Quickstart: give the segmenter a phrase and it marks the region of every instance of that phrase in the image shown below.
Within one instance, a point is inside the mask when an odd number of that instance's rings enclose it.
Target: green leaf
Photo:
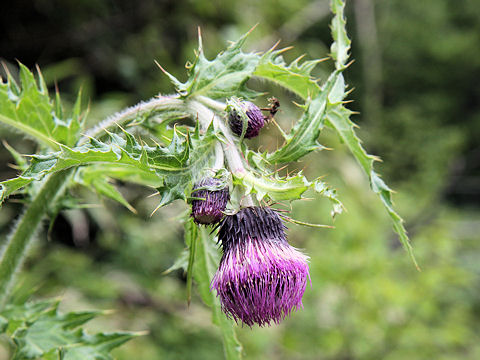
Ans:
[[[395,231],[399,235],[400,241],[412,260],[415,266],[419,269],[413,253],[406,230],[403,224],[403,220],[393,208],[392,197],[392,191],[383,181],[378,174],[374,171],[373,164],[377,158],[367,153],[362,146],[360,140],[356,135],[354,129],[355,125],[350,119],[352,112],[344,106],[342,100],[346,97],[345,88],[345,82],[341,73],[347,66],[348,54],[350,47],[350,40],[347,35],[344,15],[345,5],[344,1],[338,0],[331,0],[331,7],[334,14],[331,27],[334,40],[331,49],[331,55],[335,62],[338,75],[334,85],[328,97],[327,116],[328,125],[333,128],[354,156],[370,180],[371,189],[379,196],[389,215],[393,223],[393,227]]]
[[[318,179],[313,184],[314,191],[323,196],[329,199],[333,207],[331,213],[333,219],[337,214],[341,214],[343,212],[344,208],[343,204],[340,201],[337,196],[336,190],[327,185],[326,183]]]
[[[266,155],[267,162],[272,163],[283,163],[295,161],[315,150],[325,149],[317,140],[324,125],[326,108],[328,100],[328,96],[336,81],[336,73],[333,73],[322,88],[320,93],[314,99],[307,99],[306,103],[304,106],[305,111],[301,118],[296,122],[290,133],[285,136],[285,144],[275,151]]]
[[[325,183],[318,179],[312,182],[308,181],[301,172],[293,176],[281,177],[277,174],[273,176],[268,176],[262,175],[256,171],[250,170],[241,177],[238,176],[234,177],[234,183],[244,186],[246,190],[245,194],[255,194],[258,202],[260,202],[265,198],[270,199],[274,201],[293,200],[301,199],[303,194],[309,189],[313,189],[317,193],[328,198],[331,202],[333,207],[331,213],[332,217],[343,212],[343,206],[338,198],[335,190],[331,188]]]
[[[240,50],[247,38],[250,32],[248,32],[237,41],[232,43],[225,51],[220,53],[215,59],[210,61],[204,55],[201,37],[199,34],[199,48],[194,63],[188,66],[189,70],[189,79],[184,83],[180,82],[168,73],[167,74],[175,85],[178,93],[185,97],[202,95],[214,99],[225,98],[234,95],[247,99],[255,97],[257,93],[247,88],[245,84],[255,70],[260,58],[257,54],[251,53],[244,53]]]
[[[194,279],[201,297],[205,304],[212,309],[212,320],[219,328],[221,332],[226,359],[231,360],[242,359],[242,347],[237,338],[234,329],[234,325],[233,321],[229,320],[221,310],[221,307],[218,299],[210,289],[210,283],[218,267],[220,256],[217,245],[208,230],[204,228],[198,228],[191,220],[187,230],[193,231],[193,227],[197,228],[198,235],[197,247],[195,257],[194,268]]]
[[[215,135],[211,126],[204,134],[200,134],[198,129],[192,134],[181,134],[175,131],[170,143],[167,147],[158,146],[153,147],[138,143],[134,137],[127,132],[123,131],[124,138],[110,132],[110,143],[104,143],[91,138],[89,142],[73,149],[60,144],[61,151],[42,155],[33,155],[29,167],[20,177],[0,183],[0,199],[4,199],[13,192],[35,180],[41,179],[44,175],[72,167],[95,165],[94,172],[103,171],[102,176],[156,186],[162,197],[159,207],[165,205],[176,199],[186,199],[186,192],[189,188],[192,180],[199,176],[200,170],[208,166],[213,159],[212,154],[214,147]],[[105,182],[96,184],[101,187],[101,192],[126,205],[112,189],[106,187]],[[85,172],[79,179],[79,183],[85,179]],[[92,181],[90,175],[87,170],[87,181]]]
[[[99,333],[92,335],[87,334],[82,331],[77,334],[81,340],[80,344],[70,345],[61,349],[62,355],[61,360],[114,360],[114,357],[109,353],[114,349],[120,346],[131,339],[140,335],[143,333],[123,332],[103,333]]]
[[[248,172],[242,177],[234,177],[234,183],[243,185],[246,189],[246,194],[255,193],[258,201],[262,200],[266,197],[275,201],[301,199],[302,194],[312,185],[300,172],[299,175],[283,178],[277,175],[269,177],[262,176],[253,172]]]
[[[118,202],[134,213],[136,213],[136,211],[128,202],[118,190],[109,182],[109,178],[105,176],[105,172],[98,172],[98,170],[94,172],[90,171],[85,171],[81,172],[75,176],[75,180],[80,184],[88,188],[94,188],[97,193]]]
[[[18,305],[8,304],[0,314],[4,324],[2,328],[15,344],[16,348],[13,360],[40,359],[103,359],[107,360],[114,359],[108,354],[111,350],[127,341],[138,334],[126,332],[107,334],[102,333],[90,335],[77,328],[103,312],[97,311],[73,312],[65,314],[59,313],[58,308],[59,302],[54,299],[40,302],[30,302]]]
[[[389,215],[393,223],[393,228],[398,235],[403,246],[418,269],[419,267],[414,256],[412,247],[410,243],[406,230],[403,224],[403,220],[393,208],[392,197],[392,191],[374,170],[373,165],[375,157],[368,154],[363,148],[360,141],[354,131],[354,125],[350,118],[351,112],[340,104],[330,104],[327,116],[329,125],[334,128],[342,140],[350,150],[369,178],[371,189],[379,196]]]
[[[38,73],[39,80],[36,81],[34,75],[23,64],[19,64],[20,71],[19,72],[21,86],[18,86],[13,78],[9,74],[6,82],[0,80],[0,122],[25,134],[42,145],[55,150],[59,150],[59,143],[70,146],[74,145],[78,138],[78,135],[82,125],[80,118],[80,94],[78,98],[71,115],[66,119],[57,93],[56,102],[52,101],[49,97],[47,89],[39,70]]]
[[[176,270],[182,269],[185,273],[187,271],[189,263],[190,253],[190,249],[184,249],[180,254],[172,265],[166,270],[161,274],[165,275],[170,273]]]
[[[323,60],[313,60],[301,62],[302,57],[297,58],[291,63],[287,65],[281,55],[284,50],[270,50],[264,54],[255,70],[254,75],[271,81],[293,92],[303,99],[316,97],[321,89],[317,80],[311,76],[311,72],[316,65]]]
[[[194,223],[192,219],[189,219],[185,225],[185,241],[188,248],[189,254],[187,272],[187,301],[190,305],[193,277],[197,243],[198,235],[198,227]]]
[[[346,22],[344,16],[345,4],[345,0],[331,0],[331,9],[334,15],[331,24],[331,30],[332,36],[334,41],[331,46],[331,56],[333,60],[334,58],[336,69],[338,70],[342,70],[346,67],[346,63],[348,60],[351,41],[348,37],[346,29]]]

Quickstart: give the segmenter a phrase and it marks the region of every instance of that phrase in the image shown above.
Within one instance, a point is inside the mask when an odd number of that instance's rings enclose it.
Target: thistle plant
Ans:
[[[40,150],[26,160],[11,148],[12,154],[22,171],[18,177],[0,182],[0,202],[6,201],[13,194],[22,194],[27,207],[3,244],[0,262],[0,327],[17,345],[16,358],[78,358],[80,352],[92,354],[90,358],[110,358],[109,351],[137,334],[125,332],[91,335],[73,330],[99,313],[59,314],[56,302],[11,304],[12,285],[45,214],[57,214],[61,209],[62,200],[73,186],[84,186],[133,210],[133,208],[110,181],[119,180],[152,188],[160,200],[152,213],[176,200],[183,200],[191,206],[191,215],[184,218],[186,249],[171,269],[183,268],[187,273],[187,298],[190,302],[193,281],[204,303],[212,309],[214,323],[220,327],[227,359],[239,359],[243,350],[235,337],[233,320],[248,325],[277,323],[296,309],[300,308],[308,277],[308,257],[288,244],[283,217],[267,204],[300,200],[309,189],[332,203],[332,217],[342,212],[343,207],[334,190],[319,178],[309,180],[300,172],[283,177],[272,169],[299,160],[307,154],[325,149],[317,140],[324,127],[333,130],[351,152],[369,179],[371,188],[380,198],[404,247],[415,263],[402,219],[393,208],[390,190],[373,168],[375,157],[366,153],[355,133],[350,111],[346,106],[347,87],[343,75],[349,64],[350,41],[345,30],[344,1],[331,0],[333,42],[329,54],[335,70],[325,79],[316,79],[310,74],[320,60],[284,62],[281,51],[274,47],[264,53],[245,53],[242,49],[249,32],[211,61],[204,56],[201,34],[195,60],[188,68],[188,80],[183,83],[160,67],[172,82],[176,92],[171,95],[159,95],[112,115],[89,129],[85,129],[85,114],[78,99],[70,113],[64,111],[59,94],[51,99],[40,71],[35,76],[24,65],[19,65],[19,84],[9,73],[0,85],[0,123],[25,135],[37,143]],[[259,129],[277,113],[278,101],[274,100],[266,116],[256,104],[263,103],[262,95],[249,88],[246,82],[251,78],[261,78],[293,93],[303,112],[289,132],[281,131],[285,142],[274,151],[262,153],[251,149],[245,139],[263,135]],[[52,340],[32,344],[28,332],[44,318],[57,325],[58,335]],[[217,241],[221,244],[223,254],[221,259]],[[218,223],[216,227],[197,226]]]

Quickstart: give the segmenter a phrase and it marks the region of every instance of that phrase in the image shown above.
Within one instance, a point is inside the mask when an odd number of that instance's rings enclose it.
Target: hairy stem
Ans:
[[[29,246],[32,242],[44,216],[49,208],[62,193],[69,176],[74,171],[73,168],[55,173],[49,176],[43,184],[40,190],[21,217],[8,238],[0,260],[0,306],[3,306],[9,295],[11,287],[15,274],[20,268]]]
[[[194,115],[198,117],[198,120],[203,127],[207,127],[213,120],[214,127],[220,130],[224,136],[225,140],[222,145],[226,160],[229,167],[234,176],[243,177],[246,172],[241,154],[239,152],[234,140],[233,136],[228,128],[215,113],[202,103],[195,101],[189,102],[189,107],[194,113]],[[215,105],[219,111],[221,107],[221,103],[208,99],[210,102],[207,104],[210,106]],[[202,102],[206,101],[207,98],[202,98]]]
[[[156,116],[165,111],[185,111],[184,101],[173,96],[158,96],[147,101],[143,101],[135,105],[125,109],[113,115],[108,117],[99,123],[94,127],[86,131],[85,136],[80,140],[78,144],[81,145],[88,141],[89,138],[96,137],[108,128],[119,125],[123,125],[129,121],[132,121],[146,115],[151,116]]]
[[[200,123],[204,126],[208,126],[213,121],[215,128],[218,128],[223,134],[225,138],[225,142],[222,145],[225,156],[229,167],[233,175],[239,178],[244,178],[247,174],[242,157],[234,141],[233,135],[230,130],[218,116],[211,110],[204,105],[208,105],[218,111],[223,111],[225,108],[225,104],[215,101],[205,97],[200,97],[201,102],[191,102],[192,108],[195,111]],[[246,207],[249,206],[254,206],[253,200],[250,194],[244,196],[241,200],[241,205]]]
[[[215,145],[215,162],[212,170],[215,172],[216,172],[222,168],[223,168],[224,164],[224,155],[222,147],[220,143],[218,141]]]

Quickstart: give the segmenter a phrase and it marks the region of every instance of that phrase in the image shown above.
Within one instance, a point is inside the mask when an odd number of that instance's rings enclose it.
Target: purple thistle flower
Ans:
[[[294,310],[302,306],[302,297],[305,290],[309,273],[307,261],[308,257],[287,243],[285,232],[286,227],[277,212],[269,208],[255,207],[249,207],[241,210],[235,215],[226,216],[220,224],[219,237],[223,250],[223,254],[219,268],[212,281],[211,288],[216,290],[221,302],[223,311],[237,322],[240,320],[249,326],[256,324],[261,326],[269,325],[272,321],[277,324]]]
[[[213,224],[219,222],[222,218],[224,214],[223,213],[230,198],[228,186],[222,187],[223,183],[221,180],[214,178],[205,178],[195,184],[191,196],[195,198],[192,202],[192,211],[191,215],[197,224]]]
[[[264,116],[261,111],[256,105],[251,102],[247,101],[243,101],[238,103],[242,111],[244,111],[248,119],[248,123],[246,131],[244,137],[249,139],[257,136],[265,124]],[[243,121],[242,117],[236,109],[232,108],[229,113],[229,125],[232,131],[238,136],[242,136],[243,125]]]

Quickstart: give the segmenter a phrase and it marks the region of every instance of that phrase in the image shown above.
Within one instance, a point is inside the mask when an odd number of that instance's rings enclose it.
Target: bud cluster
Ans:
[[[216,224],[219,229],[218,236],[223,252],[219,267],[211,283],[211,289],[215,290],[221,302],[222,308],[226,315],[249,326],[256,324],[263,326],[278,323],[293,311],[302,306],[302,298],[309,277],[308,257],[288,244],[285,232],[286,228],[281,217],[275,210],[265,207],[246,207],[231,215],[226,215],[225,210],[230,197],[228,188],[222,180],[210,177],[206,177],[194,185],[192,192],[192,217],[197,224]],[[240,137],[251,138],[257,136],[260,130],[278,111],[279,103],[275,98],[270,99],[270,108],[260,110],[254,103],[233,98],[227,104],[228,123],[233,133]],[[270,111],[268,116],[263,116],[262,110]]]

